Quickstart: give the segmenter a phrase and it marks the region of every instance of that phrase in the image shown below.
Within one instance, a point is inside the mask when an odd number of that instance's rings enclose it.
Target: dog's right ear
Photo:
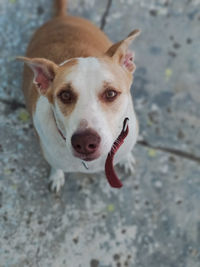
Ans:
[[[22,57],[18,57],[15,59],[22,61],[29,66],[32,70],[34,74],[33,82],[36,86],[40,94],[45,95],[48,89],[51,85],[55,77],[58,67],[55,63],[49,60],[41,58],[32,58]]]
[[[106,56],[110,57],[115,62],[125,69],[127,71],[131,73],[133,73],[135,69],[134,59],[134,55],[132,51],[128,49],[134,39],[140,34],[140,30],[136,29],[129,34],[128,37],[121,41],[114,44],[110,47],[106,53]]]

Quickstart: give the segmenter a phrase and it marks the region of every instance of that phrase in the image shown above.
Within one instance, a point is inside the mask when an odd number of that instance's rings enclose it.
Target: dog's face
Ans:
[[[107,59],[87,58],[70,60],[61,66],[53,84],[52,91],[52,105],[58,126],[66,137],[66,143],[68,148],[74,156],[78,157],[84,160],[93,160],[103,155],[107,155],[111,147],[121,130],[123,120],[126,115],[127,107],[130,103],[130,92],[131,78],[118,65],[114,66],[112,62]]]
[[[72,156],[80,158],[82,160],[91,161],[101,157],[107,155],[120,132],[122,128],[123,120],[127,115],[127,111],[132,103],[130,92],[130,88],[132,81],[132,74],[135,69],[132,53],[128,52],[128,45],[135,37],[138,32],[136,31],[125,40],[113,45],[102,58],[87,57],[89,58],[77,58],[68,60],[59,65],[44,59],[32,59],[22,58],[34,70],[34,82],[39,91],[39,93],[46,96],[51,104],[56,124],[58,128],[66,138],[66,148]]]

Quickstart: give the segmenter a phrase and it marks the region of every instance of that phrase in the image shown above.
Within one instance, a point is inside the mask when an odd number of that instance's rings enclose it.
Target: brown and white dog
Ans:
[[[135,67],[133,60],[133,53],[128,50],[129,46],[138,34],[139,30],[134,31],[125,39],[117,43],[113,44],[101,30],[85,19],[71,16],[65,14],[67,4],[65,0],[56,0],[56,16],[37,30],[28,47],[26,57],[17,58],[26,63],[24,71],[23,91],[27,107],[33,119],[33,123],[39,138],[44,156],[51,167],[50,179],[51,183],[51,189],[58,192],[64,183],[64,172],[97,172],[103,170],[106,158],[114,142],[121,131],[124,118],[129,117],[129,134],[124,143],[120,148],[115,159],[115,164],[122,162],[126,170],[133,170],[134,159],[131,152],[138,135],[138,124],[134,110],[130,91]],[[87,165],[83,164],[87,160]]]

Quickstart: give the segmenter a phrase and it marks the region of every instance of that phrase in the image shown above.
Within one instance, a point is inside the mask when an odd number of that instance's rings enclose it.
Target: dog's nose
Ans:
[[[73,147],[75,151],[81,154],[88,155],[93,153],[96,152],[99,147],[101,139],[97,132],[89,129],[82,132],[73,134],[71,141]]]

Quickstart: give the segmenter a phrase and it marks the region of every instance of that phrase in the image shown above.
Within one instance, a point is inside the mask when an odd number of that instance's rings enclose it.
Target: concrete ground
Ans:
[[[52,1],[44,0],[31,1],[19,0],[1,0],[0,5],[0,267],[21,267],[25,266],[58,267],[64,266],[73,267],[200,267],[200,261],[200,98],[200,43],[200,0],[194,0],[100,0],[69,0],[69,9],[71,14],[84,16],[102,27],[114,42],[123,38],[135,28],[141,28],[142,34],[134,43],[133,48],[136,54],[137,67],[134,84],[132,89],[136,111],[140,122],[140,140],[134,151],[136,162],[136,171],[134,176],[126,177],[122,170],[118,170],[125,186],[119,190],[110,188],[103,173],[95,176],[77,175],[66,176],[66,183],[60,195],[56,195],[48,191],[48,174],[49,168],[42,156],[28,115],[25,109],[21,88],[22,65],[14,61],[15,56],[24,54],[28,41],[36,28],[51,17],[53,12]]]

